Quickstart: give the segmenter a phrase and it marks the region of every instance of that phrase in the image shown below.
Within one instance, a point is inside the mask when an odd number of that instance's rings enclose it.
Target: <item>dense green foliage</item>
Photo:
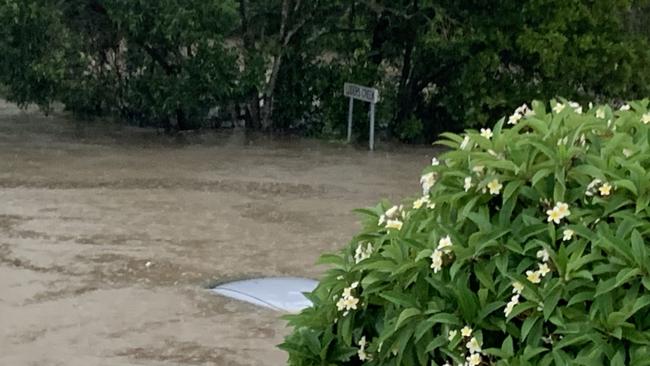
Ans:
[[[501,119],[493,129],[470,130],[463,136],[447,133],[440,143],[451,148],[426,168],[422,177],[423,197],[392,208],[386,204],[360,211],[366,219],[364,228],[341,253],[323,256],[322,261],[332,266],[310,297],[315,306],[289,318],[294,330],[283,345],[293,366],[322,365],[648,365],[650,349],[650,150],[650,112],[648,100],[626,104],[617,111],[605,105],[586,108],[571,102],[533,103],[532,111],[523,105],[509,119]]]
[[[296,129],[311,135],[341,135],[345,130],[347,103],[342,94],[342,84],[347,81],[378,87],[383,97],[378,110],[379,127],[387,134],[408,141],[430,141],[440,131],[459,130],[465,125],[483,125],[491,119],[499,118],[524,100],[551,98],[560,95],[579,101],[617,102],[650,94],[650,53],[645,0],[546,0],[508,1],[356,0],[352,1],[256,0],[158,0],[0,0],[0,84],[6,85],[9,99],[23,104],[36,103],[46,107],[53,101],[61,101],[72,111],[82,116],[112,115],[142,124],[184,129],[202,126],[210,109],[216,108],[218,122],[245,117],[247,127],[258,129]],[[355,130],[362,137],[367,129],[364,108],[358,108]]]

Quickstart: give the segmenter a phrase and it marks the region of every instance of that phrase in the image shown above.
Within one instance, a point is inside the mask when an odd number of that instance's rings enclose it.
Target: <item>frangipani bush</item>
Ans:
[[[341,253],[323,256],[321,261],[332,266],[313,293],[309,295],[315,306],[289,318],[294,330],[281,347],[289,352],[289,365],[650,365],[650,217],[650,114],[647,100],[629,103],[615,110],[608,106],[589,106],[588,110],[572,102],[552,100],[550,106],[539,102],[520,107],[510,118],[499,121],[493,128],[467,132],[465,136],[446,134],[440,144],[450,147],[425,170],[421,180],[424,196],[403,206],[379,205],[375,208],[358,211],[365,217],[364,228]]]

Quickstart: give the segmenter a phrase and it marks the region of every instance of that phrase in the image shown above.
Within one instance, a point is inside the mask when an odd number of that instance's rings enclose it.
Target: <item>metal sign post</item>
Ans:
[[[347,142],[351,141],[354,100],[355,99],[370,103],[370,113],[369,150],[374,150],[375,117],[376,103],[379,102],[379,92],[376,88],[371,88],[349,83],[345,83],[344,88],[344,95],[350,98],[349,104],[348,125],[348,131]]]

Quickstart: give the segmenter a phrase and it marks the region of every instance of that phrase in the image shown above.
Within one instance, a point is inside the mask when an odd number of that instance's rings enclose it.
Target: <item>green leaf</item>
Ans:
[[[421,314],[420,310],[416,308],[408,308],[403,310],[398,318],[395,328],[398,329],[402,326],[405,321],[413,317],[417,316]]]

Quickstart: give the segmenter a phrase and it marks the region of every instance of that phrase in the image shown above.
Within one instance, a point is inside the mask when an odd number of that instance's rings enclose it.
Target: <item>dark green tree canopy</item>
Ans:
[[[339,135],[344,131],[346,102],[342,95],[342,84],[348,81],[380,87],[383,98],[379,108],[379,126],[386,134],[408,141],[431,141],[439,131],[460,129],[465,125],[482,125],[530,99],[563,96],[578,101],[616,102],[649,95],[650,62],[648,1],[618,0],[549,0],[505,1],[355,0],[351,1],[259,0],[159,0],[1,0],[0,5],[0,83],[6,87],[8,98],[21,104],[36,103],[46,108],[52,101],[61,101],[72,111],[81,116],[111,115],[141,124],[181,129],[201,127],[211,109],[218,109],[218,119],[245,118],[247,127],[257,129],[295,129],[311,135]],[[367,126],[358,124],[358,132],[362,138]]]

